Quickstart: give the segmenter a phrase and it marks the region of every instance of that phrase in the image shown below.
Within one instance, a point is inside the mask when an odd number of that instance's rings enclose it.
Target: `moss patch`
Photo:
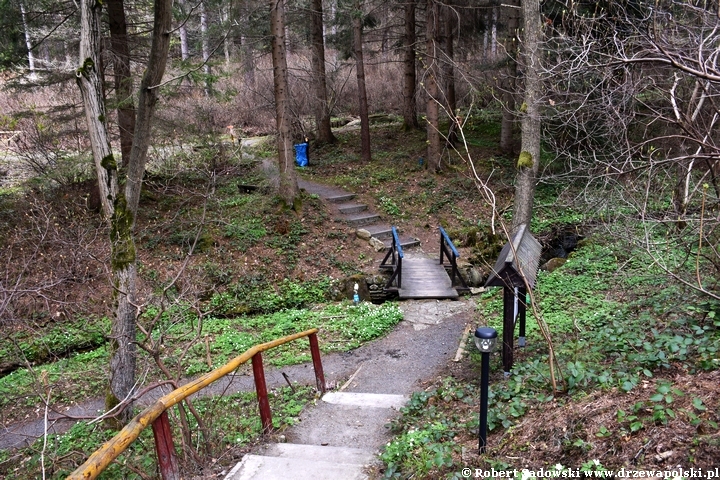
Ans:
[[[113,271],[120,271],[136,261],[136,251],[133,236],[132,237],[133,214],[128,208],[126,199],[123,194],[119,194],[115,202],[113,214],[111,220],[110,241],[111,239],[111,266]]]
[[[520,169],[524,167],[527,168],[532,168],[534,162],[532,154],[526,151],[522,151],[519,156],[517,164],[517,168]]]

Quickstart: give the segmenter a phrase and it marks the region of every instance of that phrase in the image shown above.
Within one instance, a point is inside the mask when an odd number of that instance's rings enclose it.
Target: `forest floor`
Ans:
[[[504,380],[496,356],[493,360],[494,401],[488,455],[477,457],[478,354],[445,365],[422,385],[407,411],[391,425],[397,441],[387,447],[386,469],[373,474],[438,478],[460,474],[462,467],[494,469],[567,467],[592,469],[594,459],[607,468],[720,466],[720,405],[715,307],[663,283],[663,275],[632,276],[629,253],[618,251],[591,216],[579,214],[567,190],[542,185],[538,188],[533,232],[549,252],[557,235],[568,230],[592,239],[561,270],[543,277],[538,294],[562,357],[566,390],[554,393],[546,367],[547,348],[537,331],[528,335],[535,342],[517,353],[514,375]],[[143,325],[159,313],[185,318],[174,306],[181,305],[207,321],[212,314],[223,318],[287,308],[284,290],[304,298],[317,282],[329,278],[340,283],[357,275],[373,275],[383,255],[355,236],[355,228],[336,222],[319,197],[304,194],[298,213],[282,209],[273,198],[261,164],[274,155],[272,146],[255,145],[252,153],[222,144],[209,144],[187,152],[187,169],[178,175],[178,155],[156,157],[143,196],[137,236]],[[43,398],[52,398],[52,408],[59,412],[88,399],[102,396],[106,377],[105,356],[97,350],[105,342],[111,291],[106,270],[108,251],[106,229],[93,204],[92,182],[39,183],[23,197],[4,190],[0,196],[0,223],[6,278],[18,282],[12,308],[4,312],[0,353],[2,425],[43,419]],[[340,133],[337,144],[310,150],[310,166],[300,173],[305,179],[349,190],[407,235],[418,238],[425,253],[435,252],[440,225],[449,232],[465,260],[486,271],[504,242],[489,232],[490,215],[465,160],[453,155],[440,174],[430,172],[422,160],[426,146],[422,132],[402,132],[395,125],[373,128],[373,161],[362,162],[355,132]],[[483,178],[490,177],[501,217],[511,208],[513,161],[496,152],[497,126],[481,124],[471,129],[470,155]],[[467,323],[496,325],[502,306],[491,293],[469,300],[477,305],[468,312]],[[86,355],[93,362],[80,371],[52,370],[70,357]],[[147,357],[138,368],[153,380],[160,377]],[[257,194],[239,194],[237,184],[259,185]],[[348,301],[341,284],[334,293],[335,301]],[[177,373],[201,367],[178,362]],[[164,313],[156,308],[162,299],[171,300]],[[19,460],[0,456],[0,467]],[[338,370],[341,378],[353,369],[349,365]],[[646,326],[650,317],[655,333]]]

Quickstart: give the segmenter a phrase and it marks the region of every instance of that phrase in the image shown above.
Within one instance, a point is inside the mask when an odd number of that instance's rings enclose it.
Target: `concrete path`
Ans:
[[[413,392],[424,389],[422,382],[434,378],[454,356],[466,325],[472,318],[472,302],[468,300],[456,301],[405,301],[400,304],[405,318],[390,335],[374,343],[370,356],[356,350],[347,354],[355,358],[355,371],[337,390],[326,393],[318,403],[301,414],[299,423],[285,431],[281,438],[287,442],[267,445],[248,455],[227,474],[226,480],[277,480],[290,478],[319,480],[367,479],[366,468],[375,461],[380,450],[391,438],[386,426],[399,412]]]

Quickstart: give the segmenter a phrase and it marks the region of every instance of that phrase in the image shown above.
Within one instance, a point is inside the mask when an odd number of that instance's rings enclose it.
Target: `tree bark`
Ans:
[[[135,108],[133,94],[133,83],[130,70],[130,56],[125,13],[123,0],[107,0],[109,29],[111,37],[111,50],[113,58],[115,93],[117,106],[118,124],[121,149],[122,166],[127,167],[129,160],[135,126]]]
[[[323,30],[323,13],[322,0],[312,0],[310,13],[311,17],[311,23],[312,67],[315,92],[315,117],[317,129],[317,141],[323,144],[334,143],[335,139],[331,129],[330,111],[327,99],[327,94],[325,60],[325,52]]]
[[[185,10],[185,0],[178,0],[178,4],[181,16],[180,23],[178,27],[178,31],[180,40],[181,60],[185,61],[189,59],[189,49],[187,31],[186,22],[187,18],[187,14]]]
[[[502,114],[500,140],[500,149],[503,154],[513,154],[513,146],[515,119],[515,92],[516,84],[515,80],[517,73],[517,56],[518,42],[517,33],[519,25],[518,9],[512,7],[508,9],[508,22],[507,26],[508,30],[505,43],[505,50],[507,58],[507,67],[505,70],[505,75],[502,81],[502,101],[503,107]],[[519,0],[508,0],[508,4],[512,6],[519,6]]]
[[[210,54],[207,12],[205,2],[205,0],[201,0],[199,5],[200,15],[201,37],[201,45],[203,65],[203,71],[205,78],[205,95],[209,97],[212,93],[212,86],[211,71],[209,61]]]
[[[426,27],[426,62],[425,85],[427,96],[426,116],[427,124],[426,128],[428,145],[427,150],[427,163],[435,172],[439,172],[441,168],[439,117],[439,91],[437,78],[439,70],[438,61],[437,35],[438,29],[438,6],[434,0],[427,0]]]
[[[352,20],[353,30],[353,50],[356,62],[356,69],[358,88],[359,111],[361,120],[361,156],[364,161],[371,162],[371,152],[368,105],[365,78],[363,48],[363,38],[362,25],[363,9],[362,0],[355,0],[355,9]]]
[[[416,0],[406,0],[404,7],[405,28],[403,38],[403,69],[404,73],[403,90],[403,130],[408,130],[420,128],[417,117],[416,98],[416,89],[417,85],[416,70],[416,54],[415,50],[416,36]]]
[[[36,72],[35,60],[29,27],[27,20],[27,13],[23,1],[20,1],[19,3],[24,32],[25,44],[27,49],[28,65],[30,76],[31,79],[35,79],[36,75],[35,70]]]
[[[540,156],[541,127],[540,114],[541,80],[540,76],[541,66],[541,20],[538,0],[522,0],[523,26],[524,37],[523,46],[523,58],[525,65],[524,101],[521,110],[522,114],[521,123],[521,151],[518,163],[518,173],[516,178],[513,221],[512,226],[514,231],[521,224],[529,224],[532,217],[532,211],[537,174],[539,170]]]
[[[136,323],[135,291],[136,287],[136,251],[133,233],[150,138],[152,120],[158,96],[158,86],[164,73],[170,41],[171,11],[172,0],[155,0],[152,45],[146,71],[140,86],[136,125],[128,166],[124,180],[124,191],[120,192],[117,164],[111,151],[107,130],[104,99],[97,65],[100,57],[100,9],[102,4],[94,0],[83,0],[81,6],[81,30],[80,53],[81,64],[77,71],[77,79],[83,100],[95,165],[99,183],[103,211],[110,227],[111,261],[112,282],[114,289],[114,316],[111,329],[111,349],[109,390],[106,399],[106,408],[113,408],[121,401],[130,399],[135,385],[136,347],[135,341]],[[132,418],[132,409],[127,407],[117,419],[120,424]]]
[[[442,63],[442,74],[444,81],[446,102],[445,107],[449,116],[449,128],[447,136],[447,140],[450,145],[454,145],[457,141],[457,118],[456,113],[457,105],[454,72],[454,39],[456,20],[456,12],[448,5],[442,5],[443,14],[444,38],[443,37],[444,55]]]
[[[280,177],[278,194],[288,207],[294,208],[298,190],[296,174],[294,168],[294,159],[291,132],[291,115],[289,102],[288,79],[285,40],[285,23],[284,0],[270,0],[271,12],[272,53],[275,101],[276,107],[276,117],[279,173]]]

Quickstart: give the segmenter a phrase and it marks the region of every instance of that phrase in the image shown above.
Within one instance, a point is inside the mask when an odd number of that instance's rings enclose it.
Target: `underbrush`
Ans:
[[[177,406],[168,410],[173,438],[182,443],[179,468],[186,474],[194,473],[203,477],[215,476],[222,465],[239,460],[248,448],[260,440],[262,432],[262,425],[257,410],[257,399],[255,393],[238,393],[193,400],[193,407],[203,420],[203,428],[209,435],[204,435],[193,415],[188,415],[187,407],[183,407],[183,415],[187,415],[187,430],[185,435],[178,426],[183,424],[180,417],[181,412]],[[82,421],[77,423],[64,434],[51,434],[34,442],[30,447],[11,452],[7,451],[0,452],[0,477],[20,480],[37,479],[43,471],[42,478],[55,479],[64,478],[79,466],[89,455],[118,432],[104,428],[102,423]],[[103,479],[138,479],[155,478],[159,475],[152,431],[148,427],[102,474]],[[280,431],[296,423],[302,410],[315,396],[314,388],[302,386],[289,386],[270,391],[268,397],[273,417],[273,427]]]
[[[477,455],[480,354],[469,344],[470,357],[454,373],[423,392],[415,393],[401,415],[389,428],[398,436],[384,448],[384,478],[461,478],[462,467],[503,470],[530,468],[587,471],[621,468],[664,467],[666,460],[675,464],[707,468],[719,465],[720,382],[720,322],[716,315],[720,305],[668,281],[663,272],[642,262],[641,252],[630,251],[619,242],[592,237],[581,244],[560,270],[539,273],[535,295],[540,313],[550,329],[562,377],[562,391],[552,391],[547,346],[528,310],[527,347],[515,350],[515,361],[510,378],[503,378],[500,352],[492,354],[488,420],[488,449],[485,455]],[[502,331],[502,291],[496,288],[480,297],[478,304],[481,322]]]
[[[312,328],[319,328],[319,342],[321,350],[326,353],[354,349],[364,342],[383,336],[402,319],[402,314],[397,306],[389,303],[378,306],[367,303],[356,305],[342,303],[325,305],[309,309],[290,309],[262,315],[226,318],[208,317],[201,319],[191,311],[177,309],[163,313],[154,330],[154,339],[162,338],[162,363],[178,378],[200,375],[223,365],[252,346]],[[107,347],[103,346],[88,352],[74,354],[58,361],[28,368],[20,368],[0,379],[0,409],[4,412],[3,421],[15,419],[8,407],[15,406],[15,412],[22,412],[18,407],[32,407],[47,402],[66,405],[102,395],[105,385],[108,356]],[[277,366],[311,361],[307,342],[296,341],[264,353],[266,363]],[[164,380],[162,373],[148,359],[143,362],[147,382]],[[138,342],[148,341],[139,333]]]

